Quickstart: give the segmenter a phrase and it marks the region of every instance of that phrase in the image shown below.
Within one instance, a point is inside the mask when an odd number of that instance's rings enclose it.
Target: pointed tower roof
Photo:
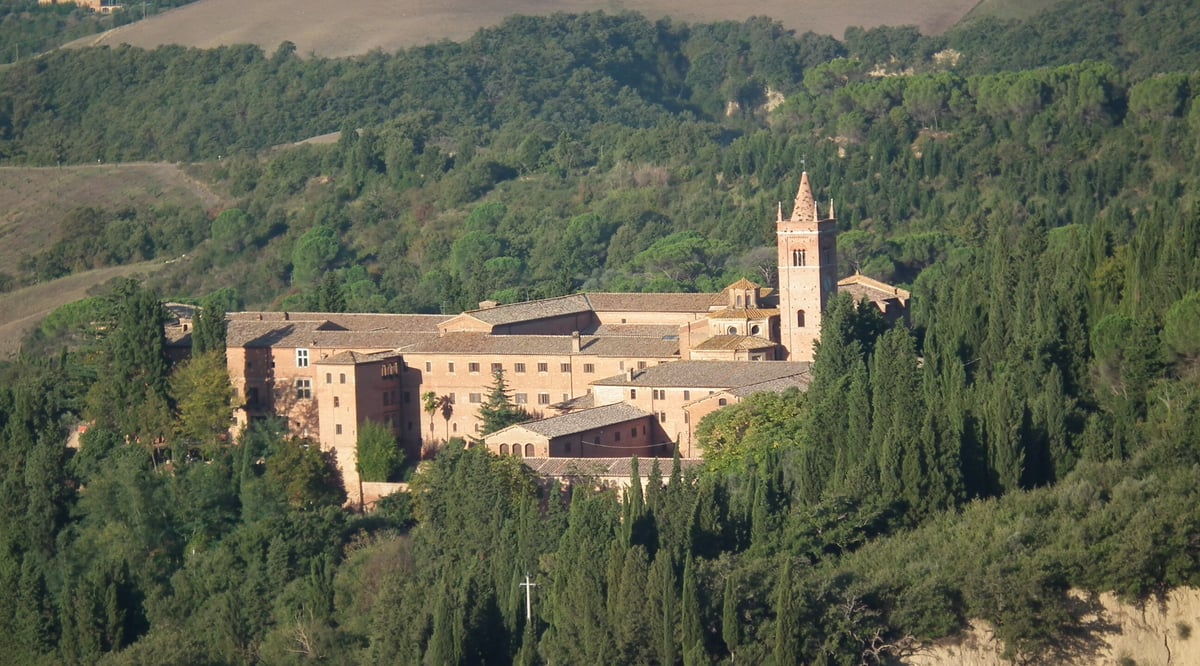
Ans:
[[[817,208],[806,170],[802,175],[792,211],[791,221],[796,222],[802,222],[807,221],[818,222]]]

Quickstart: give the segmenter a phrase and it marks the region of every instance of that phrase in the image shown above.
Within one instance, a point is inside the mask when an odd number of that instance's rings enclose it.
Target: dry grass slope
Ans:
[[[575,13],[599,10],[611,12],[636,11],[653,18],[668,16],[690,22],[745,19],[754,16],[770,16],[798,32],[811,31],[840,37],[846,27],[915,24],[927,33],[940,33],[958,21],[977,4],[979,0],[841,0],[763,0],[749,4],[723,0],[562,0],[555,2],[539,0],[347,0],[335,4],[322,0],[202,0],[149,19],[75,42],[74,46],[128,44],[148,48],[171,43],[204,48],[239,43],[255,43],[269,53],[286,39],[296,43],[298,53],[334,57],[358,55],[377,48],[387,51],[444,40],[464,40],[482,27],[495,25],[511,14],[545,15],[557,12]]]
[[[51,312],[61,306],[87,297],[90,289],[115,278],[140,274],[150,274],[164,268],[168,263],[158,261],[86,271],[48,282],[37,284],[0,295],[0,360],[12,359],[18,352],[20,343],[25,334],[34,328]]]
[[[210,190],[207,185],[193,178],[177,165],[162,163],[131,163],[133,164],[34,168],[18,167],[0,167],[0,270],[14,275],[21,259],[42,249],[58,240],[58,224],[65,214],[78,207],[89,206],[111,210],[120,208],[173,203],[183,206],[200,206],[207,209],[223,204],[222,197]]]

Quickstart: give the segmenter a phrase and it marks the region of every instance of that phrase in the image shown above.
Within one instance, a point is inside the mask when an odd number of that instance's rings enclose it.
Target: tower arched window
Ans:
[[[739,295],[736,296],[736,307],[740,308],[743,307],[743,296],[739,294]]]
[[[806,265],[806,251],[804,248],[792,249],[792,265],[798,267],[802,267]]]
[[[804,310],[797,310],[797,327],[805,327],[805,314]]]

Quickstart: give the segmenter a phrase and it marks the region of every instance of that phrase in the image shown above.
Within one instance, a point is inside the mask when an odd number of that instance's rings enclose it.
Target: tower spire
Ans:
[[[817,209],[807,172],[803,171],[792,211],[791,221],[818,221]]]

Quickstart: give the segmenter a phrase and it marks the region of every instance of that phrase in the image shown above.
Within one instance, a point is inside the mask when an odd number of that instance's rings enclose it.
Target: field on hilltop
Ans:
[[[505,0],[484,4],[473,0],[348,0],[335,4],[313,0],[264,0],[248,3],[232,0],[203,0],[143,21],[74,42],[75,46],[128,44],[148,48],[171,43],[204,48],[240,43],[256,43],[269,52],[288,39],[296,44],[299,54],[339,57],[366,53],[374,48],[387,51],[445,40],[463,40],[481,28],[497,24],[510,14],[543,15],[559,12],[575,13],[602,10],[609,12],[634,11],[653,18],[668,16],[689,22],[740,21],[753,16],[770,16],[796,32],[812,31],[840,37],[847,26],[916,25],[925,33],[940,33],[953,25],[979,2],[975,0],[901,0],[885,3],[863,0],[828,3],[815,0],[769,0],[753,3],[733,3],[716,0],[629,0],[621,3],[602,0],[564,0],[556,3],[539,0]]]
[[[15,274],[22,259],[43,250],[59,239],[59,223],[69,211],[85,206],[110,210],[169,204],[210,208],[221,204],[221,197],[187,174],[178,165],[161,163],[131,163],[38,168],[0,167],[0,272]]]

